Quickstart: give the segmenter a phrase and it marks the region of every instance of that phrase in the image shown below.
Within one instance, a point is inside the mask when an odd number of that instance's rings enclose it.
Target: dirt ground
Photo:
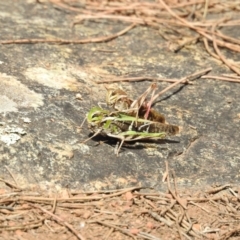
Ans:
[[[148,239],[152,240],[165,239],[240,239],[239,212],[239,189],[227,184],[223,186],[215,186],[203,191],[192,191],[188,189],[178,190],[174,178],[170,179],[171,171],[166,171],[164,179],[168,188],[166,192],[160,192],[153,189],[145,189],[141,187],[104,191],[85,192],[81,191],[72,191],[68,189],[64,189],[60,192],[56,193],[48,193],[35,190],[29,191],[24,190],[17,186],[8,182],[4,182],[8,188],[0,189],[0,199],[1,205],[0,209],[1,233],[0,239],[87,239]]]
[[[0,1],[0,15],[2,26],[0,30],[0,152],[0,239],[26,240],[31,239],[79,239],[83,240],[100,239],[137,239],[160,240],[211,239],[215,240],[240,239],[240,172],[240,147],[239,143],[240,105],[240,73],[239,60],[240,44],[239,3],[232,1],[162,1],[136,1],[26,0]],[[161,91],[153,108],[164,115],[171,124],[180,126],[180,134],[159,142],[138,142],[134,144],[125,144],[117,157],[114,152],[116,141],[103,136],[97,137],[84,144],[83,140],[91,136],[88,127],[81,125],[86,115],[93,106],[105,104],[106,87],[121,87],[134,99],[139,97],[154,81]]]

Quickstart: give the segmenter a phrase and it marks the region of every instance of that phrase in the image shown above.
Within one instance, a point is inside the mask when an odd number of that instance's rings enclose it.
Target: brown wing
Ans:
[[[138,131],[145,131],[151,133],[159,133],[163,132],[167,134],[166,135],[170,136],[173,135],[177,135],[175,134],[179,133],[179,127],[175,125],[165,124],[166,123],[161,123],[153,122],[155,123],[143,124],[138,127]]]

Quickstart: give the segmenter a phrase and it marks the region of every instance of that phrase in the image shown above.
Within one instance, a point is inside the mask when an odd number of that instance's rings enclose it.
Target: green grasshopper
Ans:
[[[84,143],[95,136],[100,134],[104,136],[107,136],[118,139],[121,141],[119,146],[116,151],[117,156],[123,144],[125,142],[143,140],[155,140],[162,139],[170,135],[174,135],[180,130],[177,126],[151,121],[146,119],[133,117],[128,115],[124,112],[111,112],[107,110],[103,109],[99,107],[93,107],[88,113],[86,118],[88,122],[89,127],[94,134],[92,137],[84,141]]]

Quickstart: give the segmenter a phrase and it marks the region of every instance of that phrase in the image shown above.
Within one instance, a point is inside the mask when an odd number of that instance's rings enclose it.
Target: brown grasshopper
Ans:
[[[115,110],[120,111],[126,111],[131,115],[137,117],[148,119],[148,120],[157,122],[161,123],[165,123],[165,117],[160,113],[151,108],[151,100],[147,104],[146,98],[148,94],[152,91],[152,97],[150,98],[153,98],[156,87],[156,84],[151,84],[151,86],[136,100],[135,101],[129,98],[125,92],[122,89],[118,88],[108,88],[106,87],[107,90],[106,101],[108,105],[113,107]]]

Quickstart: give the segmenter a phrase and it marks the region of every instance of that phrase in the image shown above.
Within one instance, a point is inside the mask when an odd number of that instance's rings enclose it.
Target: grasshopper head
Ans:
[[[125,110],[129,108],[132,102],[133,101],[129,99],[127,95],[122,89],[118,88],[106,88],[107,90],[106,101],[109,106],[113,106],[115,109],[116,110],[120,111]]]
[[[109,88],[106,87],[107,92],[106,96],[106,100],[107,104],[111,106],[115,104],[119,99],[123,97],[127,97],[126,93],[122,90],[119,88],[113,88],[109,87]]]

